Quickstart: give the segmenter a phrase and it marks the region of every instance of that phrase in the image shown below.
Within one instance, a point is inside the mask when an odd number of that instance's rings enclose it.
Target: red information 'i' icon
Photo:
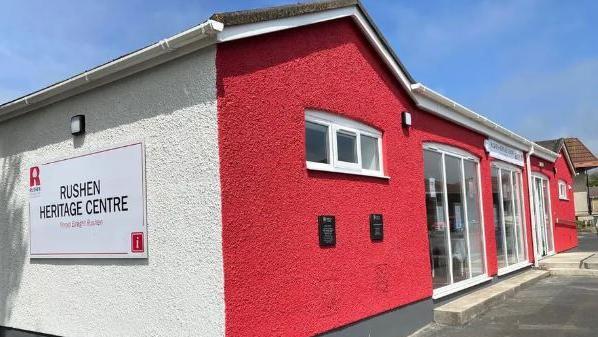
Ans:
[[[131,233],[131,252],[137,253],[144,252],[144,246],[143,233],[141,232],[135,232]]]

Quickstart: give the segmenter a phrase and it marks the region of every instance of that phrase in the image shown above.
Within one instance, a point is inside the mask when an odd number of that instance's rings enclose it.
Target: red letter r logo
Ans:
[[[39,174],[40,172],[39,167],[35,166],[37,167],[31,167],[30,170],[30,187],[37,186],[38,186],[41,184]]]

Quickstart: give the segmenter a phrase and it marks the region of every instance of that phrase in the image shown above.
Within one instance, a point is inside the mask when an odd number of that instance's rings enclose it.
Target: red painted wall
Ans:
[[[492,210],[489,161],[483,150],[484,137],[416,109],[352,21],[344,19],[220,44],[217,53],[217,72],[222,201],[226,315],[227,336],[311,336],[431,296],[432,291],[425,208],[422,143],[428,141],[448,143],[466,150],[481,158],[484,210]],[[308,171],[305,164],[304,111],[308,108],[328,111],[367,123],[382,131],[386,173],[391,179],[370,178],[343,174]],[[337,245],[333,248],[319,248],[317,234],[317,215],[336,215]],[[370,213],[383,213],[385,223],[384,242],[374,243],[369,238],[368,217]],[[490,274],[496,273],[496,264],[492,212],[485,212],[487,247]],[[400,112],[406,109],[413,113],[413,129],[406,131],[400,127]]]
[[[558,253],[578,246],[577,229],[573,223],[575,220],[575,215],[573,191],[568,189],[568,200],[563,200],[559,199],[558,190],[558,181],[562,180],[566,182],[568,187],[573,185],[573,175],[561,150],[560,156],[554,163],[532,156],[531,161],[532,171],[541,173],[548,177],[550,187],[553,227],[554,233],[555,249]],[[540,162],[544,162],[544,167],[540,167]]]

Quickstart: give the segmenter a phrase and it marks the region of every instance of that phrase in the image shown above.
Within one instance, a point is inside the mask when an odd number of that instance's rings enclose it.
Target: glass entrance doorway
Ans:
[[[427,144],[424,148],[424,162],[427,218],[430,247],[430,259],[434,292],[433,296],[436,298],[466,287],[479,280],[487,278],[486,273],[484,235],[480,204],[479,171],[477,158],[461,151],[436,144]]]
[[[536,174],[532,175],[533,197],[533,212],[536,234],[536,251],[539,257],[542,257],[554,254],[554,242],[552,221],[551,216],[550,193],[548,180],[543,176]]]
[[[522,175],[520,170],[509,165],[498,163],[492,165],[492,184],[493,206],[497,255],[499,272],[508,272],[513,270],[522,265],[527,264],[527,255],[525,230],[522,207]]]

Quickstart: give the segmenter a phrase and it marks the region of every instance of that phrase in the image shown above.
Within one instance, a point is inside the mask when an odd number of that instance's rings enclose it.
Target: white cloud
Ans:
[[[593,58],[574,63],[563,68],[555,69],[550,72],[520,73],[509,78],[496,86],[495,90],[490,92],[476,102],[475,106],[496,119],[504,119],[504,115],[510,115],[509,127],[530,138],[537,139],[545,139],[566,136],[578,137],[595,152],[598,153],[598,58]]]

